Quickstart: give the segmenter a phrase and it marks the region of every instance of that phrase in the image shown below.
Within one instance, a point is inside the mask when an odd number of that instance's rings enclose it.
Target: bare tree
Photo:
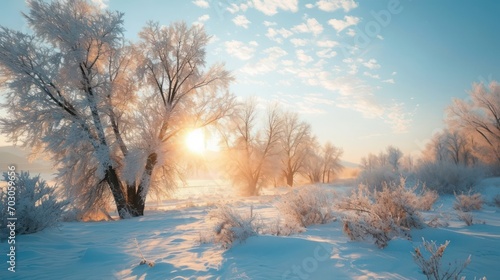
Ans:
[[[341,164],[340,159],[343,153],[342,149],[335,146],[329,142],[326,142],[322,150],[322,165],[323,163],[322,182],[327,183],[331,182],[331,175],[336,173],[336,172],[340,171],[344,168]]]
[[[343,150],[333,145],[329,142],[325,142],[324,146],[320,146],[318,142],[314,138],[311,143],[305,166],[305,174],[309,179],[311,183],[316,183],[320,182],[327,183],[331,181],[331,175],[343,169],[343,167],[340,162],[340,158],[343,154]]]
[[[324,169],[322,168],[324,167],[323,163],[323,159],[321,155],[321,147],[316,138],[312,138],[309,147],[307,155],[305,162],[305,170],[304,172],[308,179],[310,183],[318,183],[322,181],[322,177]]]
[[[59,169],[58,178],[67,189],[76,205],[87,211],[100,206],[109,198],[113,199],[120,217],[143,215],[146,198],[158,166],[170,166],[177,160],[171,156],[176,136],[191,122],[193,126],[207,125],[225,116],[232,104],[232,98],[225,90],[231,77],[219,64],[204,71],[205,46],[209,39],[200,27],[190,28],[180,23],[164,29],[150,25],[141,33],[142,41],[138,47],[123,42],[123,13],[105,11],[84,0],[46,2],[41,0],[29,0],[29,13],[24,15],[33,33],[27,34],[5,28],[0,30],[0,71],[5,80],[7,117],[0,120],[0,128],[16,143],[50,155]]]
[[[423,152],[425,160],[429,161],[444,162],[451,162],[457,165],[473,165],[476,163],[477,159],[474,154],[473,147],[474,142],[473,137],[469,138],[461,132],[457,130],[451,131],[445,130],[442,132],[438,133],[433,136]]]
[[[293,186],[295,175],[303,171],[306,158],[308,154],[309,146],[312,138],[310,125],[300,121],[297,113],[285,112],[283,116],[283,133],[280,141],[282,152],[281,163],[282,167],[282,171],[286,179],[287,186]]]
[[[453,100],[453,104],[448,109],[448,116],[447,121],[450,128],[463,130],[465,134],[471,134],[475,136],[475,144],[483,147],[485,152],[481,154],[486,161],[495,162],[500,165],[500,85],[496,82],[492,82],[488,85],[480,84],[474,84],[471,91],[469,92],[470,100],[465,100],[457,99]]]
[[[385,157],[387,160],[387,162],[391,167],[394,172],[398,172],[399,171],[400,161],[403,156],[403,152],[400,149],[393,146],[388,146],[386,150],[387,152],[386,156]]]
[[[272,159],[278,155],[279,151],[279,142],[282,131],[282,121],[280,117],[280,112],[277,106],[272,106],[268,108],[264,124],[258,128],[258,119],[257,103],[255,99],[250,99],[239,105],[228,127],[221,130],[225,144],[227,153],[225,159],[228,165],[228,170],[232,179],[235,183],[243,185],[243,189],[242,194],[250,196],[258,194],[263,182],[266,177],[271,177],[268,173],[272,168]]]

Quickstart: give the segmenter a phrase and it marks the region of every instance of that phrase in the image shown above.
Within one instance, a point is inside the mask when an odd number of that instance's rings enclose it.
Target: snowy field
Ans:
[[[17,264],[15,273],[8,272],[5,262],[0,273],[0,279],[318,279],[426,279],[413,261],[411,253],[414,247],[422,244],[422,239],[436,240],[439,245],[450,239],[450,244],[445,253],[444,261],[464,260],[471,254],[473,260],[463,273],[469,280],[485,276],[489,279],[500,279],[500,209],[490,203],[493,196],[500,193],[500,178],[484,180],[478,188],[485,198],[486,202],[482,210],[472,212],[478,223],[469,227],[459,220],[453,207],[454,196],[442,196],[435,205],[434,210],[423,214],[428,219],[437,215],[449,223],[448,227],[412,230],[412,241],[401,238],[392,240],[386,248],[380,249],[371,243],[350,241],[342,231],[342,223],[338,221],[327,224],[309,227],[305,232],[286,237],[278,236],[254,236],[226,251],[217,245],[202,242],[212,229],[206,222],[206,216],[211,207],[221,202],[233,205],[243,212],[252,209],[267,223],[277,219],[278,212],[274,205],[279,196],[289,189],[280,188],[267,191],[262,197],[237,198],[230,192],[216,184],[207,185],[200,181],[178,193],[176,199],[148,205],[148,211],[144,217],[108,222],[78,222],[62,223],[59,228],[48,229],[38,233],[17,237]],[[142,258],[135,241],[136,239],[145,259],[154,263],[154,267],[140,264]],[[341,194],[349,191],[350,187],[342,186],[323,186],[335,189]],[[1,245],[4,252],[7,245],[4,241]]]

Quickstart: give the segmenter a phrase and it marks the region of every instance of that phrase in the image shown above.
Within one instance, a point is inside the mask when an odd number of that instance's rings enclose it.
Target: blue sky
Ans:
[[[436,1],[386,0],[380,1],[324,0],[299,1],[295,0],[241,0],[237,1],[201,0],[190,1],[128,0],[100,0],[102,4],[113,10],[125,12],[126,37],[134,41],[139,31],[149,19],[166,25],[179,20],[203,25],[213,38],[207,49],[207,62],[224,61],[237,79],[230,89],[237,95],[242,97],[254,95],[263,100],[278,101],[293,110],[297,110],[303,119],[312,124],[313,131],[321,142],[329,141],[344,149],[344,160],[357,162],[369,152],[377,153],[391,144],[401,148],[404,152],[416,154],[432,134],[443,127],[444,111],[453,98],[465,98],[473,82],[500,80],[500,19],[500,1]],[[19,13],[25,7],[23,1],[3,0],[0,12],[0,25],[23,30],[27,29]]]

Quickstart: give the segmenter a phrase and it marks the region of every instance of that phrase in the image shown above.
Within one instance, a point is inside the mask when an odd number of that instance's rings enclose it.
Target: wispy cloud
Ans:
[[[276,22],[264,21],[263,20],[263,25],[267,27],[272,26],[278,25],[277,24]]]
[[[254,0],[250,3],[252,3],[254,8],[269,16],[275,15],[278,11],[279,10],[295,12],[298,11],[298,0]]]
[[[334,105],[334,99],[326,97],[322,94],[316,93],[310,93],[303,95],[291,94],[277,93],[273,98],[281,104],[283,104],[285,107],[295,111],[301,114],[315,114],[313,115],[321,114],[325,114],[328,112],[323,108],[321,107]]]
[[[388,106],[387,112],[385,118],[386,123],[391,125],[393,133],[404,133],[408,131],[412,122],[413,114],[412,112],[408,112],[406,108],[404,103],[393,103],[389,108]]]
[[[287,55],[286,51],[279,47],[271,47],[264,50],[263,53],[267,56],[254,63],[250,64],[246,64],[240,71],[249,75],[254,75],[265,74],[270,72],[276,70],[278,64],[278,60],[282,57]]]
[[[391,78],[392,79],[387,79],[382,81],[382,82],[391,84],[395,84],[395,80]]]
[[[356,25],[360,22],[360,18],[353,16],[344,16],[344,18],[343,20],[339,19],[330,19],[328,22],[328,24],[332,26],[337,32],[339,32],[350,26]]]
[[[193,24],[200,25],[202,25],[211,18],[210,17],[208,14],[204,14],[206,15],[203,15],[199,17],[198,17],[197,21],[193,22]]]
[[[225,9],[228,11],[232,14],[239,12],[244,12],[248,9],[249,5],[245,3],[238,4],[232,3]]]
[[[306,54],[304,50],[296,50],[296,55],[298,60],[303,63],[308,63],[313,61],[313,58],[310,56]]]
[[[377,74],[373,74],[369,72],[364,72],[363,75],[374,79],[380,79],[380,76]]]
[[[306,46],[308,42],[308,40],[304,39],[297,38],[292,38],[290,41],[295,47],[299,47]]]
[[[322,47],[331,48],[336,46],[339,45],[339,42],[330,40],[320,40],[316,42],[316,44],[318,47]]]
[[[373,69],[377,69],[381,67],[380,64],[378,64],[376,59],[370,59],[367,61],[362,63],[366,68]]]
[[[320,50],[316,52],[316,55],[321,58],[331,58],[336,56],[337,54],[338,53],[331,48],[326,48],[321,50]]]
[[[209,8],[210,6],[208,1],[204,0],[194,0],[196,1],[192,1],[192,3],[201,8]]]
[[[293,32],[284,28],[277,29],[270,27],[267,30],[266,37],[276,42],[281,43],[283,42],[283,38],[287,38],[294,34],[293,33]]]
[[[248,28],[248,26],[251,22],[243,15],[239,15],[232,19],[232,21],[238,26],[240,26],[246,29]]]
[[[335,11],[339,9],[343,9],[346,13],[347,12],[357,7],[358,7],[358,3],[357,3],[353,0],[321,0],[316,3],[316,6],[321,10],[329,12]]]
[[[238,58],[242,60],[247,60],[254,56],[253,55],[255,51],[255,47],[258,45],[256,41],[251,41],[248,45],[240,41],[234,40],[230,40],[232,41],[227,41],[224,43],[226,50],[226,52],[230,55]]]
[[[312,33],[315,37],[323,32],[323,26],[314,18],[308,18],[305,23],[300,24],[293,27],[292,31],[299,33]]]

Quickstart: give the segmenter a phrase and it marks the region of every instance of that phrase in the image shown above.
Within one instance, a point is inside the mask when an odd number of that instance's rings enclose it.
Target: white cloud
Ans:
[[[263,20],[263,25],[267,27],[272,26],[278,25],[277,24],[276,22],[264,21]]]
[[[391,78],[392,79],[388,79],[381,81],[385,83],[395,84],[395,80]]]
[[[334,51],[330,48],[326,48],[316,52],[316,54],[318,57],[325,58],[331,58],[336,56],[337,54],[338,53]]]
[[[323,32],[323,26],[314,18],[310,18],[306,20],[306,22],[299,25],[293,26],[292,31],[299,33],[311,33],[315,36],[316,36]]]
[[[289,11],[294,12],[298,11],[298,0],[253,0],[252,3],[253,3],[253,7],[258,10],[269,16],[271,16],[277,13],[279,8],[280,9],[285,11]]]
[[[329,12],[337,10],[342,8],[345,12],[347,12],[354,8],[358,7],[358,3],[357,3],[353,0],[321,0],[316,3],[316,4],[320,10],[321,10]]]
[[[196,1],[192,1],[192,3],[201,8],[209,8],[210,5],[209,4],[206,0],[194,0]]]
[[[313,58],[310,56],[306,54],[304,50],[297,50],[296,53],[297,59],[305,64],[313,61]]]
[[[211,18],[210,17],[208,14],[206,14],[201,16],[196,20],[198,21],[193,22],[193,24],[200,25],[202,25]]]
[[[338,107],[351,109],[361,113],[366,118],[378,118],[384,116],[384,108],[373,98],[373,88],[369,86],[357,77],[352,75],[346,76],[331,77],[331,73],[327,72],[320,72],[315,75],[319,77],[320,83],[325,89],[338,93],[340,95],[336,100],[336,104]]]
[[[397,72],[392,72],[391,76],[392,74],[393,76],[397,74]]]
[[[364,62],[363,63],[364,66],[370,69],[376,69],[380,68],[380,64],[377,63],[377,60],[373,59],[369,59],[368,61]]]
[[[294,61],[292,60],[282,60],[281,63],[285,66],[290,66],[294,65]]]
[[[283,42],[283,38],[287,38],[292,35],[294,33],[284,28],[277,29],[269,27],[267,31],[266,36],[267,37],[270,39],[279,43],[281,43]]]
[[[358,71],[358,66],[355,64],[352,64],[348,65],[349,70],[348,73],[348,74],[353,75],[355,75]]]
[[[350,36],[351,37],[357,36],[356,35],[356,31],[353,29],[351,28],[350,27],[346,33],[346,35]]]
[[[331,48],[336,46],[340,44],[336,41],[328,40],[321,40],[316,42],[317,46],[320,47]]]
[[[253,55],[255,51],[255,48],[258,44],[254,41],[251,42],[247,45],[244,43],[240,41],[234,40],[230,40],[232,41],[227,41],[224,43],[226,50],[226,52],[230,55],[238,58],[242,60],[246,60],[250,59]]]
[[[248,9],[248,5],[245,3],[240,4],[240,5],[232,3],[230,5],[226,10],[230,12],[232,14],[236,13],[240,11],[244,12]]]
[[[287,52],[279,47],[271,47],[264,50],[263,53],[267,55],[267,56],[252,64],[247,64],[239,71],[241,71],[249,75],[256,75],[268,73],[276,70],[278,64],[278,60],[282,57],[287,55]]]
[[[289,41],[296,47],[299,47],[306,46],[308,41],[305,39],[293,38]]]
[[[344,16],[344,18],[343,20],[335,19],[331,19],[327,22],[338,32],[339,32],[348,27],[351,26],[358,24],[360,22],[360,18],[352,16]]]
[[[246,29],[251,22],[243,15],[239,15],[232,19],[232,21],[238,26],[240,26]]]
[[[384,40],[383,36],[379,35],[376,36],[376,37],[381,40]]]
[[[380,79],[380,76],[377,74],[373,74],[369,72],[365,72],[362,74],[368,77],[376,79]]]
[[[408,113],[405,108],[404,103],[395,103],[390,106],[389,105],[386,113],[385,122],[391,125],[392,129],[394,133],[403,133],[407,132],[409,128],[412,121],[412,113]]]
[[[314,7],[314,5],[310,3],[309,3],[304,6],[309,9],[315,8]]]

